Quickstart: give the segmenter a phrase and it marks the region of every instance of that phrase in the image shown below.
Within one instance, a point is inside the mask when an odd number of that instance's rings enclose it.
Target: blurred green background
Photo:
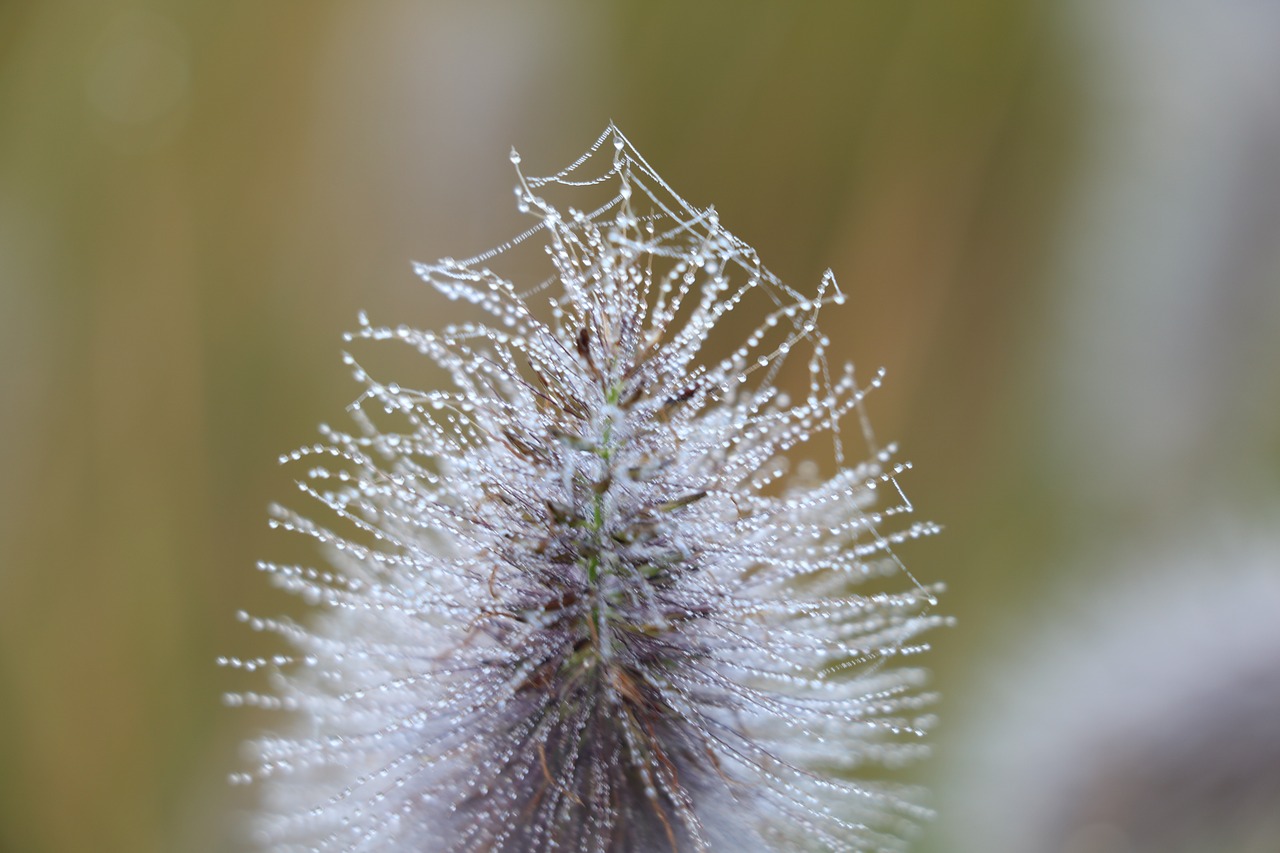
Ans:
[[[944,693],[936,759],[916,770],[942,812],[920,849],[1068,853],[1280,849],[1269,805],[1280,800],[1280,732],[1251,724],[1164,720],[1162,708],[1232,704],[1231,672],[1252,689],[1280,683],[1280,638],[1270,624],[1280,562],[1280,120],[1280,3],[1181,1],[908,0],[795,3],[711,2],[6,2],[0,8],[0,852],[236,851],[236,814],[252,802],[225,784],[241,740],[262,720],[221,707],[220,693],[241,686],[213,660],[260,647],[232,614],[298,609],[269,589],[252,564],[295,546],[266,531],[265,506],[294,492],[276,455],[307,441],[358,392],[340,362],[341,336],[363,307],[378,321],[438,326],[453,308],[414,279],[408,262],[484,250],[517,228],[507,151],[515,143],[532,174],[570,163],[612,118],[675,189],[753,245],[776,274],[803,289],[832,267],[851,305],[823,316],[841,357],[889,375],[869,405],[879,436],[900,439],[916,469],[904,483],[920,512],[948,529],[902,554],[919,578],[944,581],[959,628],[938,634],[929,662]],[[1136,744],[1130,731],[1168,733],[1106,767],[1091,759],[1106,744]],[[1212,794],[1162,793],[1152,778],[1198,778],[1213,771]],[[407,356],[394,367],[402,385],[432,385],[438,377]],[[1165,813],[1177,813],[1193,827],[1161,841]],[[1205,735],[1204,750],[1169,751]]]

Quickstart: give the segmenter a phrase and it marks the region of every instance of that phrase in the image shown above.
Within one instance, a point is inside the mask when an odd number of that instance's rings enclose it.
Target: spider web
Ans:
[[[694,270],[711,256],[746,275],[746,289],[766,296],[773,314],[783,319],[790,328],[782,333],[787,345],[806,338],[814,343],[812,371],[828,392],[834,383],[825,352],[831,341],[817,331],[817,310],[825,304],[843,304],[846,300],[830,268],[824,272],[815,295],[808,295],[781,280],[762,263],[756,250],[724,227],[714,206],[699,207],[686,200],[669,185],[612,121],[582,155],[559,171],[543,176],[525,174],[522,155],[513,147],[509,155],[518,179],[514,189],[518,211],[539,218],[537,223],[497,246],[461,260],[447,257],[433,264],[414,263],[417,275],[454,297],[459,280],[480,281],[490,274],[489,265],[516,251],[537,236],[565,223],[576,229],[595,227],[607,231],[612,223],[628,215],[651,230],[649,239],[632,245],[638,251],[677,262],[690,262]],[[868,458],[875,461],[876,476],[868,482],[869,487],[889,486],[899,502],[879,512],[883,516],[910,515],[915,509],[896,477],[912,467],[910,462],[893,462],[899,453],[897,443],[879,444],[860,395],[854,408]],[[922,522],[910,528],[907,534],[881,532],[877,523],[867,520],[868,529],[887,561],[924,595],[929,608],[936,606],[941,584],[923,585],[899,558],[892,546],[910,538],[937,533],[938,526]],[[563,211],[544,196],[561,189],[571,190],[574,197],[594,202],[583,207],[565,206]],[[839,421],[828,423],[837,467],[848,467]],[[518,294],[525,300],[554,289],[559,277],[554,273]],[[765,383],[776,379],[785,358],[761,360]],[[885,374],[880,368],[861,394],[880,387]],[[813,310],[796,312],[795,306],[807,307]]]

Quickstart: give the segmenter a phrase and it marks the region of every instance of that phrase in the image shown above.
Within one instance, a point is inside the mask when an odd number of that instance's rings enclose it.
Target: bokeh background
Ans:
[[[935,759],[915,770],[942,814],[919,844],[935,853],[1118,853],[1280,851],[1280,204],[1280,3],[1263,0],[849,0],[845,2],[252,2],[7,1],[0,15],[0,852],[217,853],[242,849],[235,822],[252,800],[225,785],[241,740],[264,721],[220,704],[236,676],[213,666],[218,654],[252,654],[265,642],[234,619],[236,609],[296,612],[252,568],[297,546],[266,530],[266,504],[292,496],[292,473],[274,464],[358,393],[338,355],[360,307],[382,322],[437,325],[454,309],[412,277],[408,261],[481,251],[515,231],[508,148],[517,144],[531,173],[548,173],[573,160],[612,118],[682,196],[717,210],[778,275],[800,287],[833,268],[851,303],[824,315],[840,356],[889,375],[868,405],[880,436],[899,438],[916,467],[905,484],[920,512],[948,529],[902,553],[918,577],[945,582],[958,627],[938,634],[929,662],[944,693]],[[393,364],[401,384],[430,384],[434,374],[409,357]]]

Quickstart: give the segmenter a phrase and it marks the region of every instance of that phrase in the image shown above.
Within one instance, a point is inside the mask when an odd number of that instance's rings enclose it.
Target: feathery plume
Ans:
[[[363,392],[352,408],[355,430],[322,427],[323,442],[285,457],[311,465],[301,491],[325,507],[333,528],[275,507],[272,524],[313,537],[329,551],[332,569],[261,563],[271,579],[321,610],[310,626],[240,614],[254,628],[285,636],[298,654],[225,664],[270,671],[271,690],[233,694],[228,702],[285,710],[293,721],[253,743],[256,769],[235,779],[261,782],[265,804],[256,830],[261,846],[277,851],[614,851],[898,850],[924,811],[908,788],[866,778],[864,765],[894,766],[921,753],[931,697],[919,690],[924,674],[895,660],[921,650],[917,635],[944,620],[929,613],[936,589],[916,584],[890,549],[935,528],[895,522],[911,508],[895,479],[908,465],[872,442],[860,409],[865,392],[851,369],[832,375],[817,320],[821,307],[845,301],[829,272],[811,297],[790,289],[762,266],[754,250],[674,193],[612,125],[576,163],[549,178],[526,177],[515,152],[517,205],[538,222],[513,240],[478,257],[416,265],[418,274],[448,298],[477,305],[493,319],[430,331],[372,326],[364,316],[350,339],[404,341],[448,373],[454,390],[416,391],[377,380],[348,357]],[[525,291],[487,264],[541,240],[553,271]],[[824,479],[812,463],[788,475],[788,454],[825,434],[834,449],[834,474]],[[789,357],[807,351],[807,396],[794,403],[774,383]],[[590,212],[557,209],[540,194],[563,187],[611,194]],[[864,424],[869,458],[846,463],[840,425],[850,415]],[[735,347],[723,341],[730,319],[754,311],[754,329]],[[907,591],[883,591],[884,577],[908,578]]]

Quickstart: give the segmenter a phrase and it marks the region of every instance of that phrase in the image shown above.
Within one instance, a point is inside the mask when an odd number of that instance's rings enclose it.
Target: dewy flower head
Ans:
[[[411,391],[353,368],[365,390],[352,409],[356,430],[322,428],[324,442],[290,454],[313,465],[300,489],[325,507],[335,529],[278,507],[272,522],[325,544],[333,570],[263,563],[272,580],[323,610],[311,626],[241,615],[257,629],[278,632],[298,649],[297,656],[226,663],[270,670],[270,692],[234,694],[229,701],[290,711],[286,733],[255,740],[256,770],[236,778],[263,781],[265,804],[255,834],[272,851],[622,851],[897,850],[923,811],[904,787],[859,778],[866,763],[894,766],[920,753],[930,696],[920,693],[921,671],[895,665],[940,618],[927,613],[934,595],[908,576],[890,547],[934,528],[894,523],[910,507],[894,478],[908,466],[870,442],[865,462],[846,464],[840,428],[847,415],[860,421],[864,392],[850,369],[832,375],[816,320],[822,306],[844,301],[830,273],[810,297],[778,281],[714,214],[683,202],[612,125],[576,163],[549,178],[518,177],[517,202],[538,224],[497,249],[468,260],[417,265],[419,275],[449,298],[474,304],[493,318],[491,324],[462,323],[432,331],[362,325],[350,338],[406,341],[448,373],[453,391]],[[487,266],[542,240],[552,268],[545,280],[523,288]],[[788,454],[824,435],[834,448],[834,474],[788,473]],[[807,352],[807,395],[794,403],[774,384],[790,354]],[[556,209],[541,193],[565,188],[602,198],[592,212]],[[725,329],[748,311],[753,329],[739,345],[724,346]],[[905,592],[885,592],[875,579],[904,578]]]

